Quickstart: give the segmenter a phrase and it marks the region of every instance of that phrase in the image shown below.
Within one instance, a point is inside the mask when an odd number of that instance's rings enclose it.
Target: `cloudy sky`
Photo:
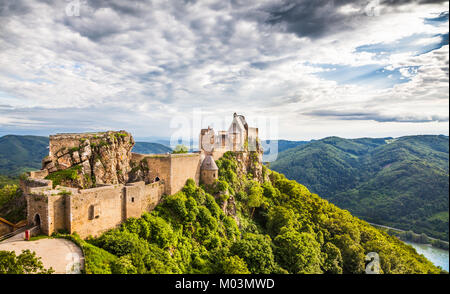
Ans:
[[[263,121],[266,117],[279,130],[263,136],[290,139],[311,139],[335,135],[345,137],[378,137],[417,134],[449,134],[449,104],[449,2],[436,0],[369,0],[353,1],[341,0],[255,1],[233,0],[178,1],[72,0],[0,0],[0,134],[33,134],[46,135],[58,132],[73,132],[115,129],[126,129],[138,137],[170,137],[178,122],[195,120],[193,113],[230,119],[233,112],[243,113],[250,121]]]

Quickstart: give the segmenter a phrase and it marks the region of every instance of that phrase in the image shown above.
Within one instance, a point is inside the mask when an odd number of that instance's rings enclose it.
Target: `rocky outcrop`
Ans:
[[[261,183],[264,182],[263,168],[262,159],[262,152],[257,152],[252,151],[250,152],[234,152],[237,163],[238,163],[237,168],[237,175],[244,175],[248,178],[249,174],[251,178]]]
[[[94,187],[99,184],[123,184],[128,182],[128,175],[131,170],[130,164],[131,152],[135,142],[130,133],[123,131],[107,131],[109,132],[81,134],[65,134],[50,136],[50,151],[48,156],[42,160],[43,169],[48,171],[49,175],[45,178],[54,180],[54,184],[80,188],[89,188]]]
[[[248,151],[243,152],[231,152],[232,156],[236,161],[236,173],[238,178],[243,179],[250,179],[262,183],[269,180],[266,172],[262,162],[262,152]],[[240,220],[236,212],[237,211],[236,204],[236,200],[233,195],[229,195],[228,199],[223,201],[221,207],[223,212],[228,216],[232,216],[240,227]],[[243,189],[242,181],[239,181],[234,188]],[[215,196],[220,199],[222,199],[222,193],[215,193]]]

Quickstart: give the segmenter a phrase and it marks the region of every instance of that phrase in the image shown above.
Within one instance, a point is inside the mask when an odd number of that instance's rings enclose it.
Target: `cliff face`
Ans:
[[[237,174],[240,176],[244,175],[246,177],[250,177],[255,180],[261,183],[264,182],[263,168],[262,159],[262,153],[258,152],[235,152],[235,156],[237,163]]]
[[[54,185],[61,185],[79,188],[89,188],[94,187],[99,184],[123,184],[128,182],[128,175],[131,170],[130,165],[131,151],[135,143],[130,133],[123,131],[115,132],[110,130],[109,132],[82,134],[67,134],[51,136],[50,138],[49,155],[42,162],[43,166],[49,173],[47,179],[53,180]]]

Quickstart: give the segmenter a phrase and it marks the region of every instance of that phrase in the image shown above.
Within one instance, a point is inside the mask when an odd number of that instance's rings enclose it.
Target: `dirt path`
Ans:
[[[42,258],[42,261],[45,268],[52,267],[55,271],[55,273],[62,274],[71,273],[72,274],[80,273],[84,266],[84,257],[82,251],[77,245],[70,241],[65,239],[42,239],[34,241],[25,241],[21,239],[11,238],[0,243],[0,250],[14,251],[19,254],[26,249],[36,252],[36,255]]]

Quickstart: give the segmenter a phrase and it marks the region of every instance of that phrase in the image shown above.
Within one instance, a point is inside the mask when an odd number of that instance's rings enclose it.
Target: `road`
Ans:
[[[378,227],[387,228],[385,229],[390,229],[401,232],[405,232],[405,230],[400,229],[396,228],[383,225],[367,222],[368,223],[373,226]],[[438,239],[427,236],[429,240],[435,240],[443,242],[447,244],[449,244],[449,243],[443,240]]]

